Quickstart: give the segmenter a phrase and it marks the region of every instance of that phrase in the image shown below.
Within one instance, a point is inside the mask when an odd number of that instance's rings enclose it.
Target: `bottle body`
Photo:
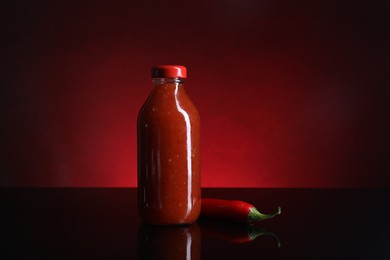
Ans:
[[[153,80],[153,90],[139,113],[137,125],[138,143],[138,212],[145,223],[161,225],[189,224],[196,221],[200,212],[200,120],[198,112],[186,93],[181,79],[159,78]]]

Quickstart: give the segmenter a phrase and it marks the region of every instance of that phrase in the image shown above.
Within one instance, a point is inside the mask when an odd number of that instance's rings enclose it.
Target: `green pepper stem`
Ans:
[[[255,208],[251,208],[249,212],[248,219],[249,222],[256,221],[260,221],[272,218],[276,216],[277,215],[281,214],[281,207],[278,207],[276,211],[274,213],[268,214],[264,214],[260,212]]]

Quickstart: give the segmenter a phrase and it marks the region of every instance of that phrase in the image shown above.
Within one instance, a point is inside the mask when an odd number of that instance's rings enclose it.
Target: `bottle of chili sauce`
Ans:
[[[200,190],[200,119],[198,111],[186,93],[184,87],[183,82],[186,77],[186,66],[160,65],[152,68],[152,76],[153,88],[148,98],[139,113],[137,125],[138,141],[138,213],[146,224],[173,225],[190,224],[196,221],[200,213],[201,205]]]

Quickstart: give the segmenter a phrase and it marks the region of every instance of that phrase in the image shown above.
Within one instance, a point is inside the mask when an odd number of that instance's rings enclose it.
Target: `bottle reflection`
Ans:
[[[201,236],[199,227],[197,223],[187,226],[154,226],[143,224],[140,226],[138,236],[138,259],[175,259],[186,260],[195,259],[193,260],[201,259]]]

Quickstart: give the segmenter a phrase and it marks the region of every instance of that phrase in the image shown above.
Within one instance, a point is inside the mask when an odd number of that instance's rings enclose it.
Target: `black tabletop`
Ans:
[[[136,189],[120,188],[4,188],[0,190],[1,213],[0,218],[0,259],[38,258],[43,259],[99,258],[110,259],[276,259],[298,258],[317,259],[390,259],[390,243],[389,206],[390,190],[382,189],[203,189],[203,197],[209,197],[244,200],[253,204],[261,211],[266,213],[274,211],[278,206],[282,206],[282,214],[274,218],[249,226],[201,218],[196,224],[184,227],[158,227],[143,225],[137,214],[136,205]]]

